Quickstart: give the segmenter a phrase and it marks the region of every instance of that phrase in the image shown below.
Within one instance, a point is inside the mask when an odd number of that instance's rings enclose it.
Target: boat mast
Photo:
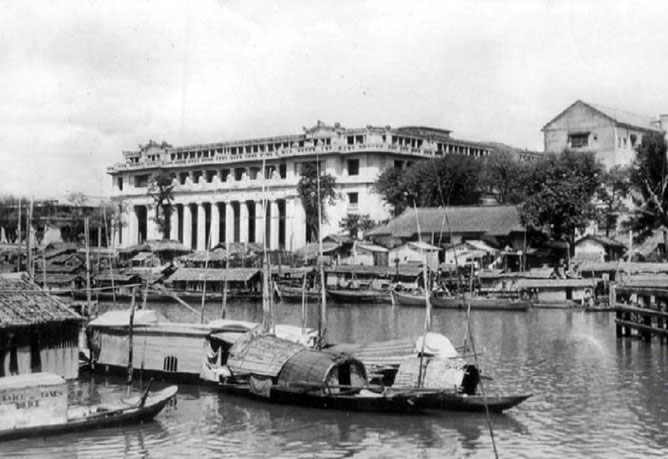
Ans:
[[[275,329],[274,325],[273,308],[271,302],[271,295],[270,286],[271,282],[266,240],[266,206],[267,202],[266,195],[266,158],[263,156],[262,165],[262,172],[263,176],[262,189],[262,234],[263,256],[262,284],[263,328],[264,333],[274,333]],[[256,221],[257,223],[257,214]]]
[[[318,348],[321,349],[324,345],[326,341],[327,327],[327,316],[325,282],[323,259],[322,226],[322,212],[321,189],[320,184],[321,180],[321,176],[319,156],[316,156],[317,184],[318,223],[319,262],[318,263],[321,282],[321,300],[318,327]]]

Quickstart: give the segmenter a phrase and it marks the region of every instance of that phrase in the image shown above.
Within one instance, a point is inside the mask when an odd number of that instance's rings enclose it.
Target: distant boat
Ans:
[[[25,375],[0,378],[0,394],[3,400],[13,400],[9,403],[3,403],[1,408],[2,418],[0,422],[0,440],[6,440],[27,437],[37,437],[74,431],[79,432],[85,430],[139,423],[152,420],[178,392],[177,386],[170,386],[158,392],[150,393],[148,389],[140,396],[125,399],[113,404],[104,404],[89,406],[68,406],[67,397],[68,390],[64,379],[56,375],[48,373],[34,373]]]
[[[301,303],[305,295],[308,303],[315,303],[320,300],[321,293],[319,289],[308,288],[304,289],[305,288],[284,284],[275,284],[280,300],[286,303]]]
[[[481,296],[465,294],[464,298],[444,293],[431,292],[430,297],[430,301],[433,308],[452,309],[467,309],[469,305],[471,309],[501,310],[516,311],[527,311],[532,305],[531,301],[498,296]],[[420,291],[415,291],[392,289],[392,294],[396,303],[400,305],[407,306],[425,307],[425,299],[424,294]]]
[[[391,301],[390,290],[378,290],[371,288],[361,288],[357,289],[351,288],[327,288],[326,291],[327,295],[333,300],[338,303],[354,304],[359,303],[390,303]]]

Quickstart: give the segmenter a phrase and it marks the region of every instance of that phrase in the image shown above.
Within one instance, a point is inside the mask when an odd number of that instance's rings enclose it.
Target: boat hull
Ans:
[[[0,431],[0,440],[7,440],[20,438],[41,436],[111,427],[141,423],[152,420],[169,402],[177,394],[177,386],[171,386],[163,390],[150,395],[147,399],[143,407],[137,406],[129,406],[121,403],[96,412],[92,412],[82,416],[73,418],[64,423],[48,425],[34,426],[23,428],[9,429]]]
[[[467,297],[463,298],[443,297],[436,295],[430,295],[430,301],[432,308],[449,309],[467,309],[470,304],[471,309],[484,310],[495,310],[524,311],[528,310],[532,305],[531,301],[516,300],[505,298]],[[391,291],[395,302],[400,305],[407,306],[426,307],[426,302],[424,296],[405,292]]]
[[[357,290],[335,289],[326,289],[327,295],[334,301],[338,303],[354,304],[357,303],[389,303],[391,300],[390,291],[386,292],[378,290]]]
[[[231,394],[248,397],[273,403],[308,407],[320,409],[329,409],[353,412],[377,412],[414,413],[419,412],[428,407],[438,404],[442,393],[438,390],[428,391],[406,391],[388,390],[385,394],[361,395],[318,394],[272,388],[268,398],[251,392],[246,385],[230,385],[221,383],[218,389]]]
[[[493,396],[471,395],[443,393],[437,402],[427,408],[432,409],[446,411],[481,412],[487,411],[494,413],[499,413],[512,408],[518,405],[530,397],[532,394],[512,395],[499,395]]]

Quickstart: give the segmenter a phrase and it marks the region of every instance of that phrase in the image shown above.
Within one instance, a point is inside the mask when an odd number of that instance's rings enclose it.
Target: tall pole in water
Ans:
[[[85,253],[86,277],[86,293],[87,301],[86,308],[90,315],[91,307],[91,285],[90,278],[91,274],[90,259],[90,252],[89,229],[89,217],[85,217],[84,221]]]
[[[18,206],[18,216],[17,239],[17,269],[16,267],[17,272],[21,272],[21,216],[21,212],[22,202],[21,197],[19,197]]]
[[[321,296],[319,320],[318,333],[318,339],[319,347],[322,348],[326,342],[327,328],[327,313],[326,302],[325,279],[324,273],[323,258],[322,227],[322,212],[321,189],[321,174],[319,156],[316,156],[317,184],[318,223],[319,264],[318,262],[321,285]]]

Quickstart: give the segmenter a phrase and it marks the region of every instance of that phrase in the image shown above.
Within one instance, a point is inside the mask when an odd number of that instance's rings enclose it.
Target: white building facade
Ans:
[[[295,250],[304,246],[311,238],[307,231],[303,206],[297,194],[297,188],[303,164],[318,162],[322,171],[335,177],[338,197],[334,204],[325,208],[327,219],[321,235],[339,232],[339,222],[349,214],[368,214],[372,220],[380,221],[389,218],[389,210],[372,188],[379,174],[388,167],[405,168],[414,161],[452,154],[462,154],[479,157],[494,153],[494,145],[453,139],[448,130],[420,127],[391,128],[369,126],[357,129],[347,129],[336,123],[333,127],[320,122],[312,128],[304,130],[303,134],[176,147],[151,141],[136,151],[123,151],[125,161],[109,167],[107,172],[112,176],[113,186],[112,199],[124,203],[123,228],[115,236],[116,247],[126,247],[146,240],[162,238],[154,221],[153,199],[147,193],[152,174],[164,169],[174,176],[174,208],[171,218],[170,239],[179,241],[194,250],[204,250],[210,241],[212,247],[221,242],[249,242],[266,243],[271,250]]]

